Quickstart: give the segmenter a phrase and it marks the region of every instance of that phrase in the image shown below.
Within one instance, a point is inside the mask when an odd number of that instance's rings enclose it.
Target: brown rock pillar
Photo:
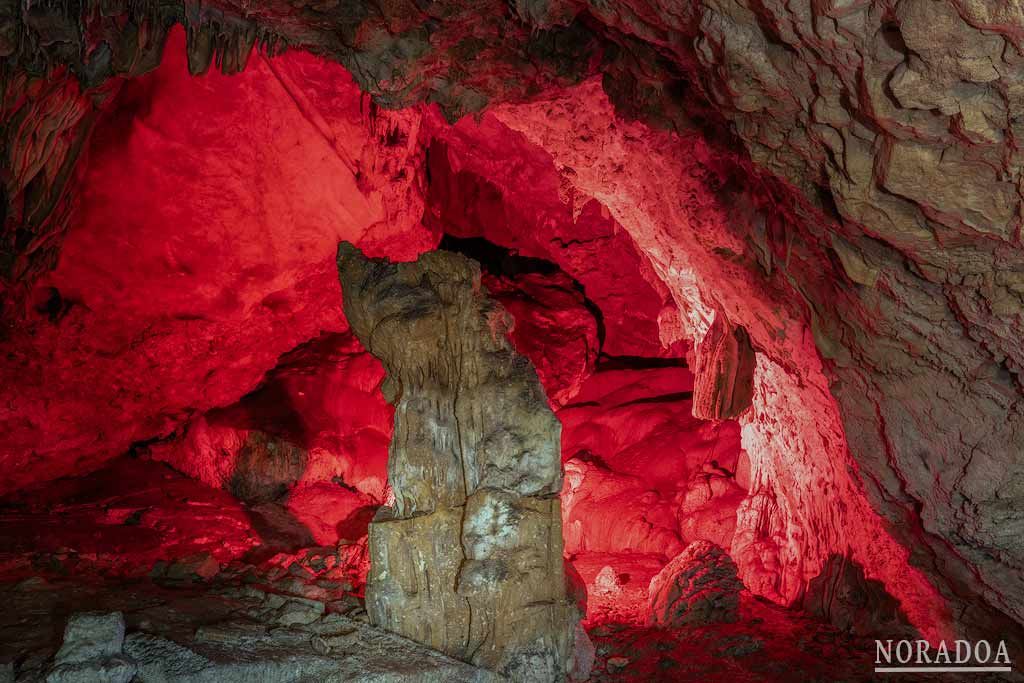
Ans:
[[[481,290],[479,266],[457,253],[429,252],[412,264],[369,259],[347,242],[339,245],[338,264],[346,315],[355,334],[386,368],[385,398],[397,408],[387,474],[396,499],[393,506],[381,509],[369,530],[371,561],[366,597],[372,623],[471,663],[491,668],[517,681],[557,681],[566,678],[579,616],[565,589],[560,508],[560,424],[550,410],[532,365],[510,347],[505,334],[511,318]]]

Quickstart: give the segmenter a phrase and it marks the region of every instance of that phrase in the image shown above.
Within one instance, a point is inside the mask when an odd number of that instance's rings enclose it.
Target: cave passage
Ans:
[[[0,266],[16,276],[0,298],[0,467],[0,681],[360,681],[617,681],[873,680],[877,638],[935,644],[959,636],[1022,644],[1019,606],[1012,570],[943,544],[944,509],[917,503],[917,483],[861,454],[881,426],[881,458],[901,467],[906,448],[885,434],[901,389],[860,386],[884,363],[843,345],[886,329],[886,303],[865,332],[835,332],[843,316],[813,299],[824,291],[842,306],[880,276],[841,236],[821,250],[803,232],[803,207],[735,148],[739,138],[712,108],[688,102],[684,78],[654,87],[693,108],[685,129],[623,106],[612,82],[565,71],[485,107],[472,86],[438,102],[376,100],[367,94],[368,62],[336,63],[329,50],[275,49],[270,33],[250,38],[204,18],[154,35],[138,17],[117,24],[134,60],[101,42],[117,79],[53,70],[18,88],[21,156],[8,175],[25,179],[6,218],[52,230],[47,236],[22,235]],[[528,54],[581,50],[603,14],[597,8],[538,32]],[[426,50],[411,24],[370,30],[388,55]],[[989,401],[1004,401],[1008,372],[974,365]],[[937,481],[968,469],[915,454]],[[903,436],[925,423],[911,415],[893,422]],[[266,21],[291,26],[300,14],[269,12]],[[378,81],[412,79],[391,67]],[[457,43],[470,60],[484,44]],[[594,64],[626,58],[610,48]],[[983,525],[996,545],[1005,530]]]

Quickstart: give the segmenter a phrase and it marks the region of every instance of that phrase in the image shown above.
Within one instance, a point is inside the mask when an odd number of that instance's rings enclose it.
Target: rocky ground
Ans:
[[[485,674],[413,643],[370,629],[361,595],[365,566],[365,544],[309,545],[310,537],[284,507],[266,503],[250,505],[144,457],[126,458],[95,474],[7,500],[0,516],[0,649],[0,680],[35,681],[49,670],[69,619],[82,612],[123,613],[127,636],[118,651],[130,657],[145,681],[244,680],[262,681],[367,680],[489,680]],[[587,617],[584,624],[596,650],[591,681],[870,681],[874,652],[870,638],[857,640],[836,628],[742,591],[734,622],[647,626],[650,582],[667,565],[664,554],[584,551],[572,555],[571,563],[587,588]],[[838,604],[831,594],[821,597],[832,606]]]
[[[494,674],[451,659],[418,644],[368,626],[358,600],[319,601],[260,589],[251,584],[219,580],[209,586],[169,588],[150,580],[115,584],[50,581],[37,577],[0,589],[6,608],[0,624],[0,678],[19,681],[77,682],[138,680],[175,682],[286,681],[437,681],[496,681]],[[101,613],[116,621],[123,619],[119,638],[103,635],[104,629],[100,619]],[[67,631],[60,649],[66,621],[80,625]],[[114,671],[113,661],[124,670]]]
[[[589,633],[597,651],[597,662],[590,681],[728,681],[737,683],[802,681],[811,682],[862,681],[877,680],[873,673],[873,644],[867,641],[856,642],[846,635],[799,614],[746,594],[741,602],[738,622],[659,628],[630,623],[614,622],[591,627]]]
[[[278,588],[224,576],[209,583],[173,586],[146,578],[126,583],[33,578],[0,586],[0,599],[6,607],[0,615],[0,680],[41,681],[60,645],[66,621],[78,612],[123,613],[126,635],[122,651],[137,663],[140,680],[193,681],[481,681],[498,680],[480,670],[454,661],[428,649],[369,627],[358,598],[350,597],[324,602],[278,592]],[[855,643],[832,627],[744,594],[737,623],[655,628],[628,622],[608,622],[588,628],[597,654],[590,681],[849,681],[872,680],[873,649],[870,643]]]

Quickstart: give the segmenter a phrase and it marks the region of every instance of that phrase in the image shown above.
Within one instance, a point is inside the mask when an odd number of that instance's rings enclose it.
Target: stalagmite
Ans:
[[[382,508],[369,528],[371,561],[366,606],[373,623],[467,661],[499,671],[517,681],[561,681],[568,672],[578,612],[567,594],[563,567],[560,504],[560,426],[547,403],[533,367],[510,347],[505,335],[511,318],[481,290],[479,266],[463,256],[445,252],[426,253],[417,262],[400,264],[368,259],[348,243],[340,244],[338,264],[347,317],[356,336],[386,366],[385,397],[395,405],[395,430],[387,466],[395,504]]]

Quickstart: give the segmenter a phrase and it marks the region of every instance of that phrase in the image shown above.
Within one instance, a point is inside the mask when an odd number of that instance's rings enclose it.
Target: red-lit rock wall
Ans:
[[[338,239],[347,239],[395,258],[410,258],[433,244],[428,232],[417,227],[422,208],[416,168],[423,158],[417,150],[418,113],[386,114],[373,111],[343,69],[298,51],[273,61],[255,55],[244,73],[231,77],[215,73],[192,79],[186,69],[182,30],[173,32],[161,68],[127,84],[94,136],[79,184],[79,206],[56,269],[37,283],[28,320],[0,341],[6,361],[0,368],[1,491],[10,491],[31,482],[84,473],[125,452],[134,442],[169,435],[193,416],[230,404],[254,388],[281,355],[322,332],[344,330],[333,256]]]
[[[429,113],[420,140],[421,113],[374,117],[341,70],[297,53],[274,61],[258,58],[240,76],[190,79],[174,40],[161,69],[128,85],[99,132],[82,182],[81,223],[70,233],[59,268],[39,285],[40,316],[32,342],[46,350],[47,363],[37,362],[36,395],[57,383],[68,387],[70,400],[58,402],[32,421],[33,383],[22,389],[15,405],[11,454],[23,458],[31,439],[39,464],[24,480],[86,471],[137,441],[179,430],[188,418],[231,403],[254,386],[283,353],[324,330],[343,330],[329,257],[338,238],[356,239],[398,258],[427,247],[440,228],[460,236],[475,235],[560,264],[601,312],[602,340],[590,315],[580,315],[582,348],[566,354],[564,342],[533,354],[555,402],[563,405],[578,394],[599,353],[638,356],[682,355],[681,340],[699,338],[711,315],[699,294],[695,270],[665,261],[691,259],[683,234],[658,237],[669,222],[654,209],[646,179],[679,177],[678,164],[635,169],[629,179],[643,194],[631,198],[629,186],[601,190],[606,179],[625,183],[619,164],[610,169],[580,150],[531,146],[546,129],[527,118],[525,138],[489,116],[451,128]],[[763,384],[754,409],[774,426],[750,432],[753,498],[743,502],[735,539],[730,516],[744,494],[730,485],[688,489],[696,473],[682,459],[662,455],[688,452],[691,429],[671,426],[690,410],[680,401],[659,417],[656,408],[616,409],[614,399],[583,415],[589,430],[610,419],[608,434],[628,433],[628,443],[568,433],[567,459],[586,447],[603,461],[571,460],[568,467],[578,508],[567,513],[569,549],[672,553],[707,517],[719,541],[733,540],[743,575],[758,593],[791,601],[839,543],[824,533],[803,535],[806,528],[843,526],[817,492],[836,475],[827,469],[814,476],[811,456],[798,454],[822,429],[815,411],[769,409],[768,403],[787,391]],[[338,475],[359,493],[329,488],[336,517],[383,498],[378,476],[350,472],[357,462],[380,461],[376,443],[365,454],[307,441],[304,432],[285,435],[303,448],[302,461],[280,482],[306,510],[315,536],[326,543],[343,519],[324,520],[314,489]],[[230,487],[241,454],[267,425],[287,424],[287,416],[271,415],[254,424],[225,416],[245,410],[244,404],[192,420],[182,443],[161,457],[212,485]],[[608,534],[576,530],[597,509],[624,515]],[[573,93],[598,120],[614,121],[609,105],[591,87]],[[431,166],[427,216],[432,232],[416,227],[421,205],[417,165]],[[679,183],[701,209],[716,206],[703,178]],[[532,296],[565,317],[573,293]],[[550,162],[545,153],[580,154],[578,172]],[[599,153],[639,159],[616,145],[614,128]],[[752,308],[737,283],[724,282],[735,290],[732,306],[747,315]],[[796,373],[815,357],[799,346],[789,362]],[[672,217],[716,225],[699,211]],[[50,426],[42,443],[33,430],[44,416]],[[514,314],[526,290],[504,297]],[[530,322],[524,317],[521,342],[530,347]],[[729,234],[720,230],[706,236],[717,247]],[[318,413],[299,400],[296,415]],[[777,502],[776,491],[785,489],[794,500]],[[775,320],[766,312],[759,314],[763,329]],[[843,454],[841,433],[830,442]],[[765,331],[751,328],[762,347]],[[801,414],[814,425],[796,427]],[[640,220],[650,233],[629,228]],[[715,283],[727,275],[709,271]]]
[[[38,279],[60,241],[58,228],[38,244],[22,231],[18,267],[32,271],[28,318],[4,331],[0,372],[0,491],[94,469],[139,442],[189,430],[184,442],[204,434],[235,456],[264,426],[213,427],[208,411],[239,404],[286,352],[324,333],[343,333],[330,257],[340,237],[393,258],[408,258],[436,244],[441,232],[487,239],[557,263],[602,316],[574,318],[588,343],[541,371],[562,386],[548,394],[567,407],[585,390],[594,334],[606,355],[680,357],[718,315],[745,329],[757,354],[752,408],[739,418],[749,467],[735,527],[730,548],[749,587],[776,600],[792,602],[832,555],[848,553],[899,598],[912,621],[928,635],[944,634],[953,619],[991,627],[989,605],[1021,619],[1017,465],[1019,370],[1016,229],[1012,122],[993,93],[1008,91],[1003,74],[972,68],[1011,55],[1012,19],[971,9],[940,14],[954,47],[934,43],[920,2],[822,9],[828,39],[793,27],[819,21],[774,8],[756,16],[741,3],[694,7],[678,16],[604,9],[562,34],[579,37],[562,54],[545,33],[510,67],[503,50],[530,31],[526,22],[503,34],[498,7],[474,43],[446,42],[470,24],[462,13],[437,32],[438,54],[417,33],[402,43],[389,34],[418,27],[419,14],[398,24],[378,21],[354,38],[360,83],[398,104],[436,95],[450,113],[483,107],[489,96],[533,103],[490,106],[490,114],[449,127],[434,110],[380,114],[340,69],[298,52],[270,61],[256,54],[240,76],[187,79],[180,30],[172,36],[163,68],[121,87],[80,168],[77,209],[56,270]],[[620,118],[595,79],[571,89],[549,89],[551,64],[576,59],[559,82],[607,65],[606,87],[623,107],[637,76],[663,87],[651,47],[695,79],[719,111],[713,125],[683,127],[683,138]],[[83,120],[83,103],[63,74],[54,71],[52,107],[68,106],[62,129],[26,157],[23,164],[53,175]],[[517,10],[517,19],[549,28],[572,20],[570,4]],[[315,45],[317,24],[267,11],[283,28]],[[972,106],[934,101],[935,91],[969,81]],[[671,115],[675,89],[625,110]],[[602,62],[591,31],[613,33],[622,50]],[[683,494],[689,520],[705,515],[702,492]],[[761,174],[743,155],[742,148],[805,195]],[[667,529],[661,502],[651,502],[651,529]],[[46,220],[62,223],[70,206],[60,200]],[[619,477],[617,486],[645,491],[652,484]],[[446,64],[462,61],[474,67],[437,76]],[[881,87],[892,73],[896,103]],[[339,55],[338,32],[323,51]],[[728,486],[710,498],[738,496]]]
[[[441,226],[447,233],[461,237],[481,237],[525,256],[542,258],[554,263],[580,284],[586,296],[603,314],[602,352],[609,355],[682,356],[686,345],[674,344],[680,336],[663,337],[658,321],[678,318],[678,307],[658,275],[654,273],[645,255],[636,249],[633,239],[612,217],[605,206],[581,193],[557,174],[547,154],[488,115],[477,122],[467,118],[450,127],[434,113],[424,122],[431,139],[428,161],[430,174],[425,222]]]
[[[200,415],[183,428],[184,436],[149,447],[151,456],[212,487],[226,490],[250,505],[278,501],[293,518],[308,530],[317,545],[332,545],[341,540],[355,541],[365,537],[366,525],[375,510],[388,499],[387,454],[392,432],[393,408],[384,401],[380,388],[385,375],[379,362],[367,353],[349,332],[324,334],[283,356],[258,389],[235,404]]]
[[[584,382],[593,371],[601,350],[598,332],[598,324],[572,280],[563,274],[541,275],[527,273],[513,279],[499,276],[485,276],[484,285],[492,297],[500,303],[517,321],[510,335],[515,348],[525,355],[535,367],[549,400],[555,407],[563,405],[578,395]]]
[[[821,366],[811,329],[803,321],[800,303],[769,287],[745,265],[746,241],[734,230],[746,207],[723,203],[724,167],[698,137],[679,138],[618,119],[598,83],[592,82],[533,105],[496,107],[493,115],[551,154],[562,175],[580,192],[601,202],[630,234],[669,288],[683,314],[678,320],[691,338],[701,339],[715,309],[746,328],[759,352],[753,409],[742,417],[744,447],[751,459],[751,498],[741,506],[732,550],[745,580],[754,591],[785,602],[798,598],[806,582],[818,574],[831,552],[849,552],[901,599],[915,625],[930,636],[942,633],[950,621],[940,597],[924,576],[907,566],[908,551],[897,544],[866,500],[860,482],[849,474],[855,466],[847,449],[842,425]]]

